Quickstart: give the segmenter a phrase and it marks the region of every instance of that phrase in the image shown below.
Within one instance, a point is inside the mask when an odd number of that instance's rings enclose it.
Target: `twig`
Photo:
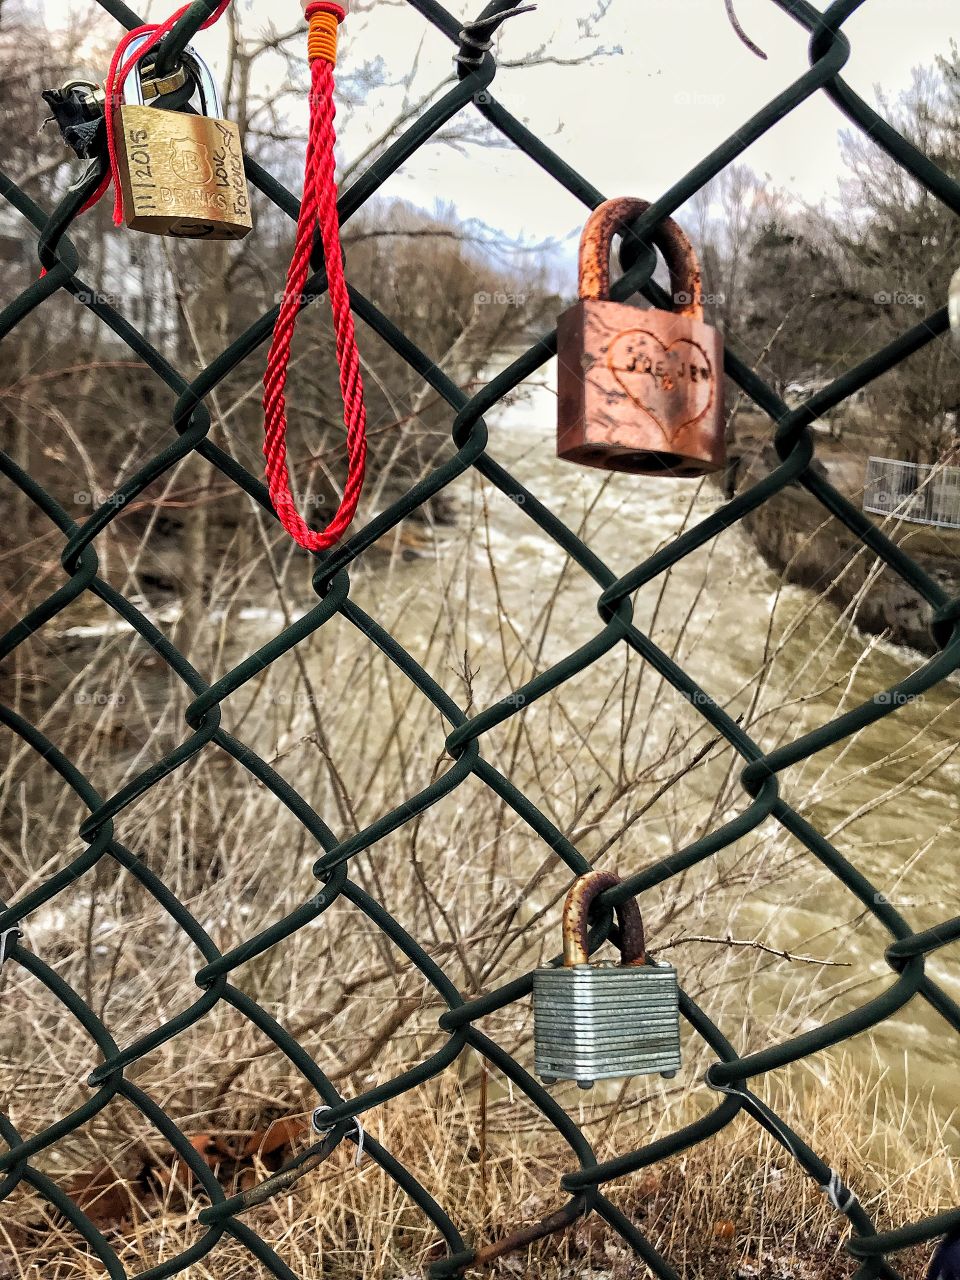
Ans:
[[[481,1247],[477,1250],[471,1266],[480,1267],[487,1265],[510,1253],[522,1250],[548,1235],[566,1230],[585,1213],[583,1197],[577,1197],[561,1209],[538,1221],[524,1225],[500,1240]]]
[[[745,32],[738,19],[733,6],[733,0],[724,0],[727,16],[737,36],[749,50],[762,60],[767,60],[767,54],[755,44]]]
[[[244,1212],[269,1200],[274,1196],[291,1188],[304,1176],[324,1163],[341,1140],[336,1129],[299,1156],[289,1165],[274,1176],[242,1192],[238,1198],[239,1206],[236,1212]]]
[[[828,967],[851,967],[850,962],[831,961],[809,956],[800,955],[768,946],[756,940],[737,940],[729,934],[722,938],[705,935],[689,935],[672,939],[657,946],[657,953],[676,947],[696,943],[702,943],[755,949],[782,959]]]

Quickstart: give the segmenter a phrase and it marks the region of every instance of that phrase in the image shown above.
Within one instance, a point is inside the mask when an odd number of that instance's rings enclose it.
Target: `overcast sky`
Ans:
[[[737,0],[737,11],[744,28],[769,57],[761,62],[739,42],[726,19],[723,0],[615,0],[598,31],[600,43],[623,50],[587,66],[501,69],[492,91],[608,196],[626,194],[655,198],[808,66],[807,34],[770,0]],[[512,149],[473,153],[467,158],[434,147],[414,158],[389,184],[389,192],[429,207],[438,196],[455,202],[462,214],[532,238],[567,235],[583,221],[582,208],[528,159]],[[844,78],[872,104],[877,86],[893,97],[910,85],[912,67],[930,64],[960,33],[958,0],[868,0],[844,26],[853,48]],[[818,93],[744,153],[745,162],[806,203],[835,197],[842,167],[838,134],[847,122],[823,93]],[[577,55],[593,44],[577,40],[577,17],[587,6],[579,0],[543,0],[536,12],[515,17],[503,26],[497,49],[504,60],[518,59],[541,42],[559,59]],[[407,66],[423,31],[423,21],[412,9],[382,10],[355,35],[350,57],[370,56],[375,37],[390,67]],[[451,46],[434,35],[423,48],[421,84],[443,75],[450,64]],[[354,118],[344,129],[344,154],[358,147],[370,123]],[[452,6],[460,16],[480,9],[476,4]],[[390,95],[379,105],[388,112]]]
[[[742,26],[769,57],[762,62],[740,43],[726,19],[723,0],[613,0],[593,39],[580,39],[578,18],[593,0],[541,0],[535,12],[514,17],[503,26],[496,50],[503,60],[521,59],[540,44],[557,60],[578,57],[600,46],[618,50],[587,65],[502,67],[492,90],[516,114],[607,195],[631,194],[654,199],[808,67],[807,34],[771,0],[735,0]],[[429,209],[438,201],[455,203],[460,214],[533,241],[576,236],[583,219],[583,207],[513,148],[473,150],[466,156],[434,145],[421,151],[388,184],[383,192]],[[960,35],[959,0],[867,0],[843,26],[853,48],[843,76],[872,104],[877,86],[893,98],[909,86],[913,67],[928,65]],[[838,134],[847,122],[821,91],[750,147],[742,159],[798,200],[813,204],[836,197],[842,166]],[[344,44],[346,68],[380,57],[391,77],[400,78],[417,61],[416,91],[423,93],[451,72],[453,47],[408,4],[382,4],[369,15],[348,17]],[[379,92],[360,109],[339,112],[340,158],[348,162],[397,115],[403,92],[398,88]],[[254,36],[270,19],[281,29],[296,25],[300,0],[235,0],[244,30]],[[224,69],[219,36],[211,31],[198,38],[219,73]],[[480,12],[484,0],[457,0],[447,6],[463,20]],[[166,0],[138,6],[155,20],[171,11]],[[62,14],[62,0],[46,0],[46,15]],[[74,11],[90,12],[93,0],[71,0]]]

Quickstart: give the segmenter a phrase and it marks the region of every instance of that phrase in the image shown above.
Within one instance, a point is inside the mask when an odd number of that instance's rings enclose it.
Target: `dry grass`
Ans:
[[[732,1276],[794,1279],[848,1277],[854,1269],[843,1250],[844,1224],[812,1182],[749,1119],[741,1119],[711,1141],[677,1158],[609,1185],[608,1192],[689,1280],[727,1280]],[[481,1244],[560,1206],[557,1172],[576,1166],[569,1152],[532,1107],[506,1089],[489,1106],[485,1133],[476,1096],[450,1077],[379,1110],[369,1121],[370,1131],[407,1165],[453,1214],[465,1237]],[[878,1223],[893,1223],[955,1203],[960,1188],[946,1135],[929,1112],[868,1083],[850,1064],[841,1061],[827,1078],[771,1098],[784,1118],[828,1152]],[[437,1231],[373,1162],[354,1168],[349,1143],[293,1191],[244,1217],[303,1279],[357,1276],[372,1280],[418,1275],[442,1250]],[[644,1274],[634,1256],[596,1219],[587,1219],[549,1241],[496,1263],[490,1274],[619,1279]],[[78,1280],[103,1274],[72,1233],[26,1194],[6,1218],[8,1274],[24,1280]],[[580,1118],[601,1159],[669,1131],[707,1100],[640,1086],[641,1104],[615,1110],[608,1105],[582,1107]],[[161,1214],[155,1202],[108,1237],[131,1275],[170,1257],[199,1238],[190,1218],[202,1205],[172,1189]],[[191,1280],[270,1274],[237,1244],[227,1241],[188,1272]],[[907,1280],[922,1275],[922,1252],[899,1259]],[[850,1112],[836,1105],[842,1096],[863,1098],[867,1105]],[[566,1096],[576,1114],[580,1098]]]
[[[743,809],[737,759],[652,671],[620,651],[486,736],[484,750],[596,863],[630,871],[692,840]],[[781,1040],[859,1004],[890,981],[877,959],[887,939],[791,839],[767,827],[643,897],[654,943],[680,967],[684,987],[743,1051]],[[523,514],[490,508],[476,478],[462,496],[461,525],[433,532],[439,555],[412,568],[387,560],[356,576],[352,595],[403,642],[460,704],[472,710],[497,702],[597,630],[582,581],[544,545],[502,547],[500,529]],[[260,750],[340,835],[359,830],[449,766],[440,715],[366,640],[338,618],[224,703],[224,726]],[[567,871],[494,794],[473,779],[351,863],[351,875],[424,945],[467,996],[495,988],[555,953]],[[744,1117],[710,1142],[609,1189],[686,1278],[847,1276],[841,1219],[780,1149]],[[302,904],[314,891],[315,843],[273,795],[228,757],[210,748],[119,816],[116,835],[172,888],[223,951]],[[298,1038],[347,1097],[421,1062],[444,1043],[437,994],[364,916],[341,899],[316,923],[236,971],[232,978]],[[957,1203],[956,1134],[932,1073],[908,1080],[890,1069],[889,1045],[881,1054],[829,1055],[755,1086],[855,1190],[880,1226],[898,1224]],[[558,1179],[573,1157],[540,1113],[492,1074],[485,1133],[480,1122],[480,1063],[468,1053],[439,1078],[364,1116],[370,1131],[414,1172],[471,1241],[484,1242],[561,1204]],[[743,635],[738,664],[716,671],[714,639],[731,589],[709,551],[637,611],[643,626],[696,672],[767,748],[796,733],[815,689],[814,717],[846,708],[877,682],[881,651],[856,639],[851,620],[774,598],[768,630]],[[131,874],[106,861],[25,921],[27,944],[77,990],[122,1046],[191,1005],[201,955]],[[184,739],[185,693],[140,641],[120,632],[94,641],[50,635],[19,651],[12,700],[108,794]],[[246,1218],[299,1276],[415,1277],[436,1253],[437,1231],[371,1161],[355,1172],[346,1146],[322,1170]],[[814,820],[848,841],[882,885],[928,883],[953,817],[907,849],[868,823],[921,791],[957,748],[938,731],[953,702],[905,711],[902,729],[798,770],[787,791]],[[225,1004],[127,1071],[190,1134],[214,1131],[229,1137],[315,1105],[317,1099],[273,1045]],[[90,1096],[84,1080],[98,1058],[88,1037],[32,978],[9,965],[1,980],[0,1103],[24,1135],[38,1131]],[[242,613],[251,598],[283,611],[306,590],[301,563],[267,540],[255,560],[224,547],[202,610],[209,623],[193,635],[170,617],[164,623],[204,673],[222,673],[284,623]],[[26,747],[14,741],[3,780],[3,874],[10,897],[28,892],[78,852],[82,806]],[[557,1095],[582,1121],[601,1158],[643,1145],[717,1102],[698,1082],[712,1055],[688,1036],[683,1077],[668,1089],[644,1079],[590,1101],[573,1089]],[[16,1280],[64,1280],[103,1274],[73,1234],[22,1186],[0,1216],[0,1259]],[[164,1144],[128,1104],[116,1102],[37,1160],[61,1184],[101,1164],[128,1173],[145,1143],[162,1161]],[[521,1256],[504,1259],[496,1273],[622,1280],[644,1268],[593,1219]],[[190,1205],[176,1189],[109,1236],[129,1274],[157,1265],[198,1239]],[[591,541],[633,519],[620,481],[587,478],[565,514]],[[482,1029],[530,1065],[530,1016],[527,1001],[487,1019]],[[267,1274],[229,1240],[187,1272],[191,1280]],[[86,597],[60,620],[61,629],[109,620]],[[113,564],[116,580],[131,595],[145,566]]]

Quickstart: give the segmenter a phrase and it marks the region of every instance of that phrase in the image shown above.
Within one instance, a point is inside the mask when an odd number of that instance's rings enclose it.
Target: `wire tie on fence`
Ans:
[[[745,1099],[749,1109],[762,1111],[766,1120],[793,1159],[800,1160],[789,1137],[780,1126],[766,1107],[744,1089],[733,1085],[726,1085],[714,1083],[710,1078],[709,1071],[705,1074],[704,1079],[708,1086],[715,1091]]]
[[[356,1168],[360,1167],[363,1159],[365,1138],[365,1132],[359,1118],[355,1116],[351,1121],[357,1132],[357,1146],[354,1164]],[[318,1119],[322,1114],[331,1110],[330,1106],[321,1106],[314,1110],[311,1121],[312,1129],[319,1135],[323,1135],[336,1126],[330,1123],[324,1124]]]
[[[24,935],[18,926],[13,926],[1,932],[0,933],[0,969],[1,971],[7,959],[10,949]]]
[[[793,1159],[803,1164],[789,1137],[768,1107],[744,1089],[731,1085],[718,1084],[711,1080],[709,1070],[704,1077],[704,1081],[712,1090],[744,1099],[751,1110],[762,1112],[766,1121]],[[834,1208],[846,1215],[857,1201],[856,1194],[843,1183],[838,1172],[830,1166],[830,1177],[826,1183],[818,1183],[820,1189],[827,1197]]]
[[[834,1208],[846,1215],[856,1202],[856,1195],[844,1185],[837,1171],[831,1168],[829,1182],[821,1185],[821,1189],[827,1196]]]
[[[461,45],[476,51],[476,56],[468,56],[462,47],[453,60],[459,65],[474,68],[482,65],[484,55],[493,48],[492,36],[503,22],[514,16],[533,11],[537,8],[536,4],[529,4],[508,10],[488,18],[467,23],[459,32],[458,37]]]

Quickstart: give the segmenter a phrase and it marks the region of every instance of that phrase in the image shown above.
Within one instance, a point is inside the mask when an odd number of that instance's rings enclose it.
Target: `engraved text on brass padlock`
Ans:
[[[144,105],[138,67],[132,73],[137,101],[117,106],[115,118],[119,172],[128,227],[148,233],[185,238],[223,240],[243,239],[253,227],[239,131],[234,123],[221,119],[219,97],[213,77],[194,51],[188,49],[183,55],[185,63],[198,74],[204,114],[199,115]]]
[[[638,308],[608,300],[610,242],[616,230],[645,211],[649,203],[628,198],[608,201],[593,212],[585,228],[580,247],[580,301],[561,316],[558,325],[558,455],[591,466],[637,473],[693,476],[720,469],[725,463],[722,391],[723,366],[721,338],[717,330],[702,321],[701,273],[693,248],[678,225],[669,219],[658,225],[651,238],[662,250],[670,270],[673,294],[681,309],[675,312]]]

